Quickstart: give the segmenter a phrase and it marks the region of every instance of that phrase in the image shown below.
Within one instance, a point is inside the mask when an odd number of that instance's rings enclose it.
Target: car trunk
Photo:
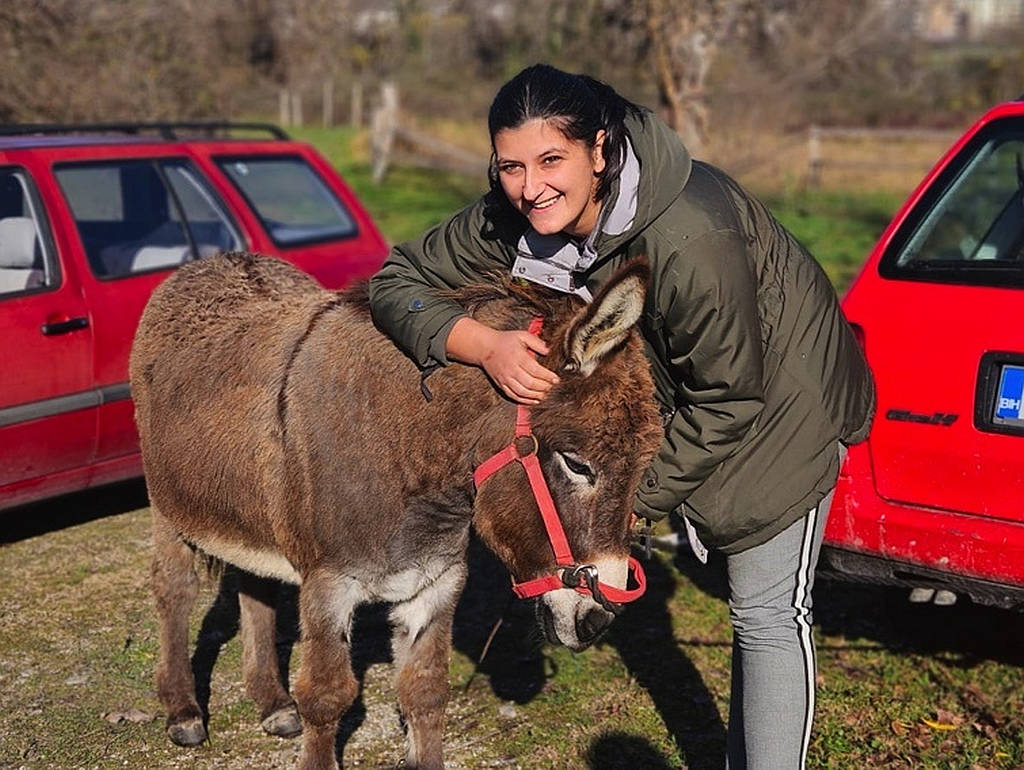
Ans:
[[[879,406],[869,445],[877,493],[890,501],[943,508],[1005,519],[1024,520],[1024,507],[1019,492],[1024,486],[1024,437],[995,431],[990,424],[978,424],[975,415],[991,418],[996,412],[999,387],[978,387],[1000,363],[985,354],[1013,352],[1024,354],[1021,326],[1016,323],[1024,296],[1020,290],[973,288],[970,293],[977,296],[971,307],[965,307],[965,293],[954,286],[919,284],[915,293],[919,301],[910,306],[893,295],[891,303],[879,296],[864,334],[868,357],[877,379]],[[886,345],[872,342],[888,336]]]
[[[1024,519],[1024,411],[1021,404],[1024,375],[1024,210],[1024,115],[1016,114],[986,124],[964,141],[942,170],[932,177],[886,243],[878,264],[878,275],[856,283],[843,305],[852,321],[862,327],[865,348],[878,387],[878,407],[869,445],[877,494],[886,500],[1019,521]]]

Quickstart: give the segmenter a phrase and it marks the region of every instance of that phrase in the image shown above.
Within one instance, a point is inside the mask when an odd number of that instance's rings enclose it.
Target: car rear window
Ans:
[[[352,237],[359,231],[351,214],[311,166],[300,156],[219,157],[217,164],[242,193],[261,220],[266,231],[278,246],[287,247]]]
[[[993,124],[980,131],[937,178],[894,238],[879,267],[885,277],[987,285],[1024,285],[1024,120],[1018,118]]]
[[[115,278],[178,266],[188,261],[243,247],[243,241],[221,202],[193,164],[183,159],[133,160],[63,164],[55,169],[55,174],[70,207],[93,274],[101,278]]]
[[[0,299],[51,288],[59,285],[59,274],[56,259],[43,210],[31,179],[23,169],[15,167],[0,168]]]

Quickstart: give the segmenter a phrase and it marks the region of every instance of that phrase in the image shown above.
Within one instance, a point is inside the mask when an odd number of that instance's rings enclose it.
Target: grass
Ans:
[[[61,768],[294,767],[299,744],[262,735],[254,708],[243,693],[230,576],[220,585],[207,583],[193,616],[193,635],[203,624],[202,647],[214,664],[208,674],[211,742],[196,750],[177,749],[163,736],[163,716],[151,683],[158,643],[148,586],[148,512],[138,484],[72,496],[18,511],[0,555],[0,768]],[[451,770],[504,767],[544,770],[649,770],[721,768],[729,699],[730,634],[723,563],[717,558],[704,567],[687,555],[673,559],[657,554],[647,564],[648,594],[628,608],[602,643],[580,655],[539,645],[532,616],[525,604],[506,605],[507,579],[481,547],[472,551],[470,580],[456,616],[446,750]],[[951,608],[908,605],[900,594],[875,588],[821,582],[814,593],[819,662],[818,713],[808,766],[815,768],[903,768],[989,770],[1024,767],[1024,693],[1020,686],[1024,616],[961,603]],[[363,682],[362,700],[342,724],[346,767],[393,767],[402,754],[402,738],[396,715],[384,612],[372,608],[356,617],[354,662]],[[505,618],[483,663],[477,665],[488,631],[501,616]],[[112,723],[110,718],[139,711],[143,721]],[[302,653],[296,646],[290,660],[293,676]],[[296,633],[286,626],[283,641]]]
[[[839,292],[844,291],[854,277],[903,200],[894,193],[866,191],[815,191],[801,190],[784,193],[767,193],[762,197],[774,215],[810,252],[822,265]]]

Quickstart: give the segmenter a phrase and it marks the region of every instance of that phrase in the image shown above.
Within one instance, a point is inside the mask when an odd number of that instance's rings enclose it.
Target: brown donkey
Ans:
[[[561,573],[523,467],[503,468],[474,490],[473,470],[511,441],[517,411],[477,368],[452,364],[424,380],[433,398],[425,398],[419,371],[371,322],[363,293],[331,294],[289,264],[238,252],[186,265],[155,291],[142,317],[132,352],[131,379],[154,523],[153,584],[160,624],[160,654],[156,676],[172,742],[195,746],[207,738],[188,656],[188,618],[197,593],[196,550],[260,576],[298,584],[303,653],[292,700],[280,677],[275,655],[273,610],[243,583],[240,597],[246,690],[261,710],[264,730],[279,735],[303,734],[301,768],[336,768],[335,735],[339,718],[357,696],[358,684],[350,665],[348,641],[353,610],[364,601],[390,602],[399,707],[407,729],[407,768],[443,768],[441,748],[453,611],[465,579],[467,546],[471,524],[519,582]],[[456,294],[477,319],[501,328],[525,328],[539,315],[552,352],[541,361],[562,376],[543,403],[529,409],[537,457],[577,563],[594,565],[603,586],[626,589],[630,499],[662,436],[650,376],[639,338],[631,329],[643,307],[648,267],[637,261],[619,272],[591,303],[509,283],[468,289]],[[539,598],[537,617],[550,640],[581,650],[610,624],[615,607],[600,595],[558,586]]]

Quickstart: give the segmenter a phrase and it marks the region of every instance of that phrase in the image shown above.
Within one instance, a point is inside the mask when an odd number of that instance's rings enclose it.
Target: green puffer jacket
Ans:
[[[615,227],[603,228],[591,245],[597,257],[579,277],[592,292],[624,261],[642,254],[651,262],[652,277],[641,325],[666,424],[665,440],[638,490],[635,511],[655,520],[687,503],[686,513],[704,543],[731,554],[761,544],[807,513],[834,485],[838,470],[838,442],[853,444],[866,438],[874,408],[874,385],[868,368],[822,269],[764,207],[718,169],[692,160],[675,133],[646,111],[641,118],[626,120],[632,148],[639,163],[639,180],[626,190],[614,189],[604,207],[624,214]],[[373,318],[419,365],[447,364],[444,349],[449,330],[465,311],[436,291],[483,279],[489,272],[509,270],[524,251],[540,257],[567,244],[538,236],[500,194],[491,193],[416,240],[396,247],[369,287]]]

